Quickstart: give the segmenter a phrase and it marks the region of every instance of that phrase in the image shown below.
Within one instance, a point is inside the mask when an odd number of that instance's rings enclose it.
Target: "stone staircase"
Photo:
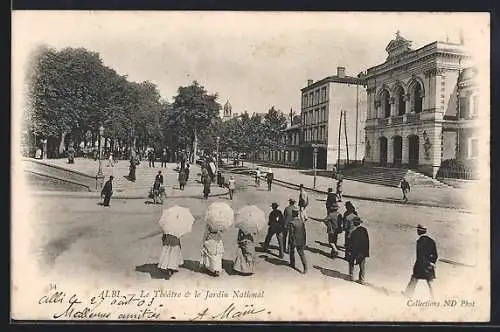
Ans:
[[[407,169],[394,168],[374,167],[358,167],[350,169],[344,170],[343,169],[344,179],[348,180],[380,185],[387,186],[395,187],[399,187],[402,179],[408,171]]]
[[[360,167],[351,169],[344,170],[344,178],[347,180],[357,181],[367,183],[395,187],[399,187],[401,180],[405,177],[411,186],[426,186],[447,188],[449,186],[437,180],[425,175],[409,169],[399,168],[371,167]]]
[[[42,177],[54,181],[65,182],[73,186],[81,186],[86,188],[90,191],[100,191],[95,175],[97,170],[97,162],[83,159],[77,160],[75,164],[67,164],[64,159],[59,159],[45,160],[41,161],[27,158],[23,160],[23,167],[25,172],[31,177],[35,176],[38,178]],[[107,165],[107,161],[103,161],[102,169],[104,177],[104,181],[107,181],[110,175],[114,175],[113,188],[114,193],[147,195],[153,184],[158,171],[161,170],[164,177],[164,184],[171,188],[178,185],[178,174],[175,170],[176,163],[169,163],[166,168],[161,168],[159,163],[155,163],[155,167],[148,167],[146,162],[142,161],[136,168],[136,180],[133,182],[128,180],[127,176],[129,172],[128,161],[120,161],[112,167]],[[201,171],[199,166],[191,164],[188,185],[193,185],[197,183]]]

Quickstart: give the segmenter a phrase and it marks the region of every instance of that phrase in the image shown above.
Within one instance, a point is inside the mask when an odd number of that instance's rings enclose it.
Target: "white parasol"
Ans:
[[[261,209],[254,205],[246,205],[238,210],[236,214],[235,220],[235,225],[246,234],[255,234],[260,232],[267,227],[267,222],[265,214]]]
[[[234,222],[234,212],[230,206],[226,203],[222,202],[213,202],[208,208],[205,215],[205,219],[207,223],[212,231],[223,231],[230,227]]]
[[[179,237],[190,232],[195,219],[188,208],[186,208],[175,205],[175,206],[169,208],[164,210],[162,215],[159,221],[159,223],[165,233],[173,235]]]

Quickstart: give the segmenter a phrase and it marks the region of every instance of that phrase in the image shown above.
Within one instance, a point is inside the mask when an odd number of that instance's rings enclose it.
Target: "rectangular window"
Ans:
[[[479,105],[479,97],[476,95],[475,94],[472,98],[472,110],[471,115],[473,116],[477,116],[479,113],[479,109],[478,111]]]
[[[318,89],[315,93],[315,104],[318,104],[319,102],[319,91]]]
[[[307,141],[306,133],[306,129],[304,129],[303,132],[303,140],[306,141]]]
[[[313,106],[314,93],[312,92],[310,92],[309,97],[310,101],[309,102],[309,106]]]
[[[305,108],[308,107],[308,98],[307,94],[304,94],[303,99],[303,107],[301,108]]]
[[[468,145],[468,158],[471,159],[475,159],[479,157],[479,139],[475,138],[469,138]]]
[[[323,87],[321,90],[322,102],[326,102],[327,100],[326,91],[326,87]]]

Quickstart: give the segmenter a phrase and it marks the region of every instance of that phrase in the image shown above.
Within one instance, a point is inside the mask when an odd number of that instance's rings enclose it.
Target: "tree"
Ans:
[[[264,123],[265,139],[263,145],[270,151],[274,150],[279,150],[283,148],[283,144],[280,138],[280,134],[282,130],[286,128],[287,119],[285,115],[281,111],[277,110],[273,106],[268,111],[264,117]]]
[[[173,124],[180,126],[187,131],[186,133],[193,143],[193,157],[195,158],[197,153],[199,136],[202,131],[206,129],[212,124],[214,119],[220,116],[221,105],[217,101],[217,94],[209,94],[204,87],[200,85],[196,80],[191,85],[186,87],[179,87],[177,96],[174,97],[172,116]]]

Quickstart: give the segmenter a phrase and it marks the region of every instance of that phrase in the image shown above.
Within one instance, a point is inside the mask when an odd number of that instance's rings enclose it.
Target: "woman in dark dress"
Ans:
[[[242,275],[250,275],[254,273],[255,253],[255,248],[254,239],[252,234],[246,234],[241,230],[239,230],[238,235],[237,241],[238,245],[238,251],[234,262],[233,269],[237,272]]]
[[[135,159],[133,156],[130,161],[129,172],[128,178],[130,181],[134,181],[136,180],[136,176],[135,173],[137,164]]]
[[[185,168],[181,168],[179,172],[178,178],[179,186],[181,190],[185,190],[184,189],[186,182],[186,175]]]

